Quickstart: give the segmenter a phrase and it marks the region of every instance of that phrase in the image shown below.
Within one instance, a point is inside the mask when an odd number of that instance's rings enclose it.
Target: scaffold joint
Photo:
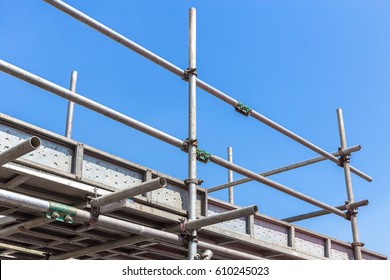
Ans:
[[[341,167],[345,167],[344,166],[345,163],[349,163],[350,161],[350,154],[341,154],[338,160],[338,161],[337,165]],[[340,151],[342,151],[342,148],[340,147],[337,149]]]
[[[191,183],[193,183],[197,185],[201,185],[202,184],[204,180],[193,178],[188,178],[184,180],[184,182],[187,186],[188,185]]]
[[[354,247],[363,247],[365,244],[366,243],[360,242],[353,242],[350,244]]]
[[[208,152],[203,150],[197,149],[196,152],[197,160],[201,161],[201,162],[205,163],[209,162],[212,155]]]
[[[359,213],[355,210],[357,209],[351,209],[347,210],[346,214],[346,218],[347,220],[351,220],[352,215],[353,216],[355,216]]]
[[[86,208],[89,209],[90,215],[90,220],[83,223],[86,225],[92,225],[96,224],[101,213],[101,207],[95,207],[90,204],[92,203],[90,203],[93,198],[91,196],[87,195],[86,197],[87,201]]]
[[[249,116],[251,113],[252,109],[250,107],[246,106],[243,104],[239,102],[237,106],[235,108],[236,111],[245,116]]]
[[[47,211],[45,215],[48,218],[67,223],[73,223],[73,218],[76,214],[76,209],[72,207],[59,203],[54,202],[50,202],[50,206],[49,211]]]
[[[189,81],[189,78],[190,74],[195,75],[197,78],[197,69],[195,68],[186,68],[188,69],[184,70],[183,76],[183,80],[188,81]]]
[[[197,139],[193,139],[191,140],[188,138],[186,138],[183,142],[183,146],[181,150],[185,152],[188,152],[190,146],[198,147],[198,141]]]

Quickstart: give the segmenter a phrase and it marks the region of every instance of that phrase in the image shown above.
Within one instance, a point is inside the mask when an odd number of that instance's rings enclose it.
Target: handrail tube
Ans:
[[[0,60],[0,70],[4,72],[41,88],[89,109],[93,111],[97,112],[121,123],[145,133],[163,141],[179,148],[183,148],[183,141],[145,124],[142,123],[119,112],[92,100],[53,83],[29,72],[2,60]]]

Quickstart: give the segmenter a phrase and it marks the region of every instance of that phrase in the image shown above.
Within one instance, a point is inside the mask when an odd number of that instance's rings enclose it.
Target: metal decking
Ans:
[[[1,189],[47,201],[51,201],[73,206],[80,209],[87,207],[87,196],[95,197],[159,177],[167,178],[167,187],[102,207],[101,215],[138,225],[163,231],[178,225],[182,219],[187,217],[188,192],[186,184],[181,180],[171,177],[72,140],[4,115],[0,113],[0,153],[33,136],[39,137],[43,143],[40,148],[0,168]],[[93,223],[86,223],[76,219],[71,223],[56,221],[46,217],[44,212],[33,210],[4,201],[0,205],[0,251],[1,259],[65,259],[71,257],[81,259],[187,259],[186,239],[181,236],[182,244],[169,242],[165,240],[151,239],[142,235],[142,231],[138,234]],[[351,244],[334,239],[279,220],[259,214],[206,227],[198,231],[199,247],[202,251],[215,246],[213,259],[243,259],[247,258],[284,259],[354,259],[354,253]],[[196,206],[198,218],[228,211],[239,207],[209,197],[206,189],[198,187]],[[362,248],[363,259],[387,259],[386,256]]]

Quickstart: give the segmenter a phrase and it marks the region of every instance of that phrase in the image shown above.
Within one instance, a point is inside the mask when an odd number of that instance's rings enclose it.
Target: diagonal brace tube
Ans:
[[[160,188],[164,188],[167,184],[167,182],[165,178],[160,177],[134,186],[116,191],[112,193],[95,198],[90,201],[91,207],[99,207],[128,198],[152,191]]]
[[[87,25],[133,51],[150,60],[180,77],[184,78],[185,71],[166,60],[139,45],[122,35],[99,22],[78,10],[60,0],[43,0],[46,2]],[[315,152],[336,163],[338,163],[338,159],[333,155],[287,129],[257,112],[251,109],[250,116],[285,135]],[[235,108],[238,106],[239,102],[221,91],[211,86],[200,79],[196,78],[196,86],[202,89]],[[371,182],[372,178],[356,168],[351,168],[351,172],[368,181]]]

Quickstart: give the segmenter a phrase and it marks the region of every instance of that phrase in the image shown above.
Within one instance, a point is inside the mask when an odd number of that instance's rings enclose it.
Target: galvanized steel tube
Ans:
[[[3,203],[9,205],[31,209],[42,212],[46,212],[50,207],[50,203],[47,201],[19,194],[9,191],[1,189],[0,190],[0,203]]]
[[[219,165],[232,170],[240,174],[252,179],[269,186],[280,191],[290,195],[307,202],[308,203],[329,211],[344,218],[346,217],[345,213],[334,207],[317,200],[306,195],[296,191],[281,184],[273,181],[260,175],[256,173],[229,162],[225,160],[214,155],[211,155],[210,160],[212,162]]]
[[[76,103],[93,111],[97,112],[121,123],[145,133],[163,141],[179,148],[183,148],[183,141],[167,134],[152,127],[142,123],[125,115],[103,105],[73,92],[69,90],[24,70],[2,60],[0,60],[0,70],[11,75],[41,88]]]
[[[353,241],[354,256],[356,260],[362,260],[362,255],[361,250],[362,244],[360,241],[357,220],[356,213],[352,213],[350,217]],[[349,160],[345,160],[343,163],[344,172],[345,176],[346,188],[348,200],[349,203],[354,203],[354,198],[350,171],[350,167]],[[339,131],[341,147],[344,150],[347,146],[346,136],[343,117],[341,108],[337,108],[337,115]]]
[[[326,210],[319,210],[321,211],[316,211],[287,218],[283,219],[282,220],[290,223],[299,221],[329,214],[332,213]],[[353,202],[355,203],[344,205],[334,207],[336,208],[343,211],[344,211],[348,209],[355,209],[359,207],[368,205],[368,200],[361,200],[363,201]]]
[[[255,214],[258,210],[258,207],[255,205],[251,205],[253,206],[249,206],[221,213],[198,219],[197,220],[187,221],[183,223],[182,229],[187,230],[199,229],[203,227],[223,222],[244,217]]]
[[[167,182],[165,178],[160,177],[149,181],[144,182],[134,186],[118,190],[114,192],[95,198],[90,201],[91,206],[95,207],[99,207],[128,198],[149,192],[160,188],[164,188],[167,184]]]
[[[228,190],[228,197],[229,203],[234,204],[234,191],[232,185]],[[232,147],[228,147],[228,161],[231,163],[233,163],[233,154]],[[228,182],[233,182],[233,171],[229,169],[228,170]]]
[[[195,145],[195,141],[197,141],[197,121],[196,94],[196,71],[196,8],[190,8],[189,13],[189,66],[188,71],[189,93],[188,113],[189,117],[188,122],[188,137],[189,141],[188,156],[188,177],[189,181],[188,188],[188,220],[196,220],[196,203],[197,185],[193,182],[197,177],[197,145]],[[190,233],[191,236],[188,245],[188,259],[193,260],[197,254],[197,232],[194,228]]]
[[[38,137],[34,136],[22,142],[11,148],[0,153],[0,166],[1,166],[29,153],[35,150],[40,147],[41,143],[41,141]]]
[[[74,102],[70,101],[68,103],[67,119],[66,122],[65,137],[71,138],[73,125],[74,109]],[[70,85],[70,91],[75,92],[76,92],[77,75],[77,71],[72,71]]]
[[[259,175],[266,177],[284,172],[305,166],[326,160],[327,158],[320,156],[321,157],[316,157],[312,159],[289,165],[272,170],[261,173]],[[208,193],[214,192],[220,190],[253,181],[253,179],[248,178],[244,178],[236,181],[229,182],[224,184],[213,187],[208,189]],[[332,153],[332,155],[337,156],[347,154],[358,151],[362,148],[359,144],[355,146],[349,147],[350,148],[340,150]]]

